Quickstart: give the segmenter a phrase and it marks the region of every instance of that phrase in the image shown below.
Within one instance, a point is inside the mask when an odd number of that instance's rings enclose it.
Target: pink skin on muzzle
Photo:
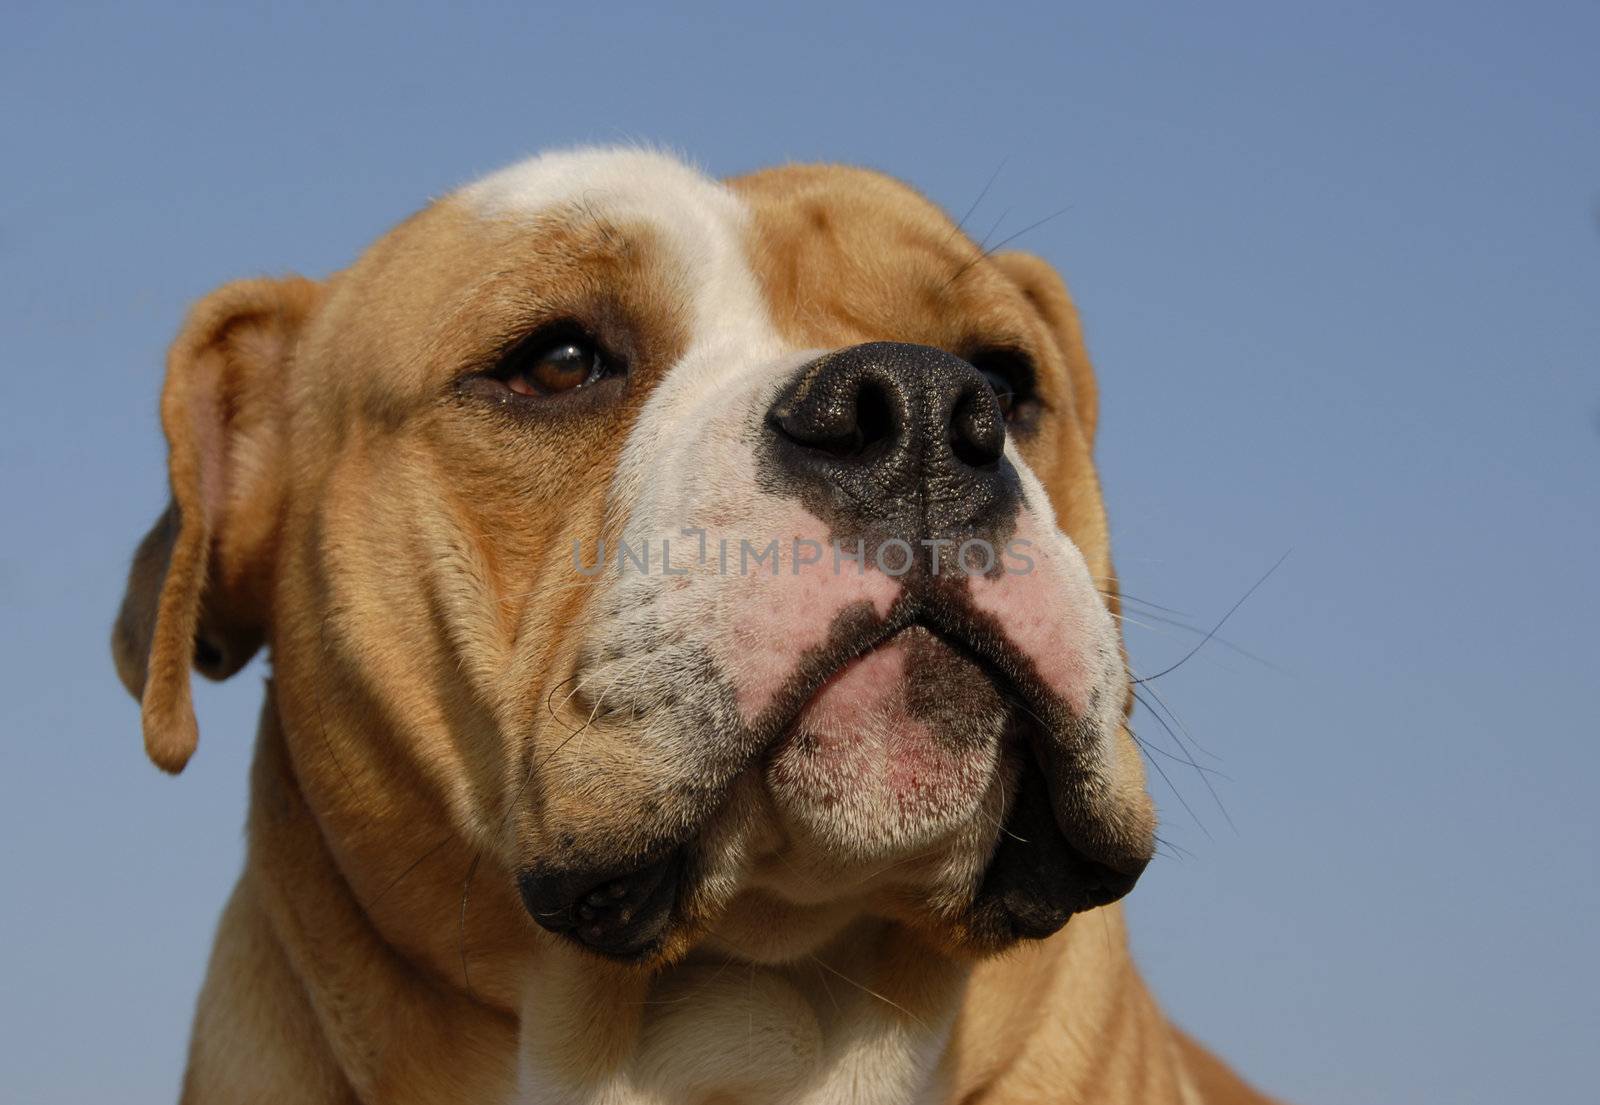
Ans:
[[[1083,717],[1092,709],[1093,691],[1101,676],[1098,645],[1107,635],[1108,614],[1079,553],[1056,534],[1043,528],[1032,511],[1025,510],[1019,518],[1012,545],[1034,561],[1027,572],[1016,557],[1007,557],[1001,562],[1009,569],[993,576],[971,576],[967,584],[974,609],[989,616],[1001,627],[1011,645],[1031,663],[1044,685]]]
[[[989,783],[998,758],[999,728],[985,724],[981,733],[938,733],[910,708],[908,691],[914,666],[937,659],[950,666],[952,688],[962,680],[987,680],[986,675],[922,629],[911,629],[843,665],[804,705],[791,729],[773,750],[768,773],[782,806],[810,821],[824,814],[856,823],[870,813],[892,834],[912,831],[918,824],[945,821],[952,811],[974,807]],[[865,602],[882,619],[903,591],[901,581],[874,568],[870,554],[863,569],[848,560],[836,568],[827,530],[819,520],[796,508],[781,533],[778,572],[766,568],[724,580],[730,631],[719,658],[732,677],[739,713],[753,725],[792,682],[808,652],[825,644],[838,616],[848,608]],[[1000,562],[1008,571],[964,581],[976,611],[989,615],[1046,686],[1078,713],[1088,713],[1101,674],[1100,645],[1107,632],[1107,614],[1076,550],[1025,510],[1015,534],[1033,565],[1009,556]],[[817,542],[824,551],[815,563],[796,563],[793,539]]]
[[[869,557],[863,566],[845,559],[836,566],[828,528],[812,515],[796,507],[788,524],[777,533],[779,558],[775,574],[764,564],[746,574],[729,574],[721,600],[731,606],[730,631],[718,658],[732,677],[739,711],[746,724],[753,724],[794,677],[805,654],[825,644],[837,617],[848,608],[866,602],[879,618],[886,618],[902,587],[896,579],[874,568]],[[799,546],[801,556],[795,557],[796,540],[815,544]]]

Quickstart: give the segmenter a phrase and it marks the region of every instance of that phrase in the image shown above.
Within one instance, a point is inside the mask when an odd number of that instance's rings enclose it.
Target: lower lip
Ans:
[[[789,826],[810,836],[839,837],[834,843],[860,850],[874,840],[883,845],[922,843],[970,818],[993,777],[1000,738],[972,740],[969,734],[942,734],[907,705],[913,664],[930,648],[956,655],[925,629],[911,628],[844,666],[819,689],[771,754],[767,771],[768,785]],[[987,680],[974,666],[972,679]]]

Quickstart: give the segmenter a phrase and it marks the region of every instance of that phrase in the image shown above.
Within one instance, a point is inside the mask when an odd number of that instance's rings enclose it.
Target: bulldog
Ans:
[[[1132,964],[1119,905],[1153,855],[1155,815],[1127,719],[1132,698],[1094,449],[1098,396],[1075,310],[1060,277],[1036,256],[982,250],[926,198],[877,172],[834,166],[787,166],[721,182],[656,151],[591,149],[542,155],[434,201],[328,280],[254,279],[226,285],[196,305],[170,350],[161,401],[172,501],[136,552],[112,645],[120,677],[140,702],[145,748],[157,767],[178,773],[197,747],[189,670],[226,679],[264,645],[272,660],[252,768],[246,863],[220,923],[197,1011],[181,1098],[186,1102],[556,1103],[1260,1102],[1259,1096],[1163,1017]]]

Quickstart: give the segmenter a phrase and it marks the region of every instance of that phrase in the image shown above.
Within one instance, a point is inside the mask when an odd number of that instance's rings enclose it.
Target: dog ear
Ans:
[[[135,553],[126,592],[112,635],[112,650],[121,681],[140,702],[145,749],[152,761],[167,772],[180,772],[196,748],[198,734],[191,701],[190,664],[212,679],[223,679],[240,669],[258,649],[265,635],[280,507],[288,364],[301,329],[321,298],[322,285],[301,278],[247,280],[225,285],[195,305],[169,352],[160,408],[168,448],[171,501]]]
[[[1064,281],[1053,267],[1037,256],[1021,251],[1007,251],[994,254],[991,259],[1022,291],[1044,320],[1068,366],[1077,413],[1088,445],[1093,446],[1098,414],[1098,390],[1084,341],[1076,308]]]

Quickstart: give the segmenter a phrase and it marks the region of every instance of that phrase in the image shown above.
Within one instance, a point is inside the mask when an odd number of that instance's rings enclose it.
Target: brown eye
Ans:
[[[518,394],[533,397],[552,396],[592,384],[607,373],[607,362],[593,342],[580,337],[563,337],[552,340],[541,340],[515,350],[501,366],[497,375],[510,390]]]

